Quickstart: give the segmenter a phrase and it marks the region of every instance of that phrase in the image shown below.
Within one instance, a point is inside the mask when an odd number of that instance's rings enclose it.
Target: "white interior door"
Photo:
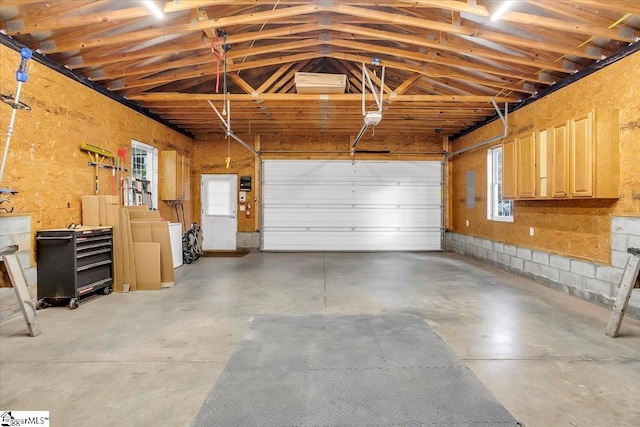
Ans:
[[[201,180],[201,201],[203,244],[203,250],[236,250],[237,216],[237,174],[203,174]]]

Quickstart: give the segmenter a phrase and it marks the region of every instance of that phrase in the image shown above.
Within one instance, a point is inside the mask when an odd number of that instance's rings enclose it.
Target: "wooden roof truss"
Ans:
[[[234,106],[234,133],[336,133],[356,135],[361,126],[362,64],[370,66],[376,57],[388,72],[382,88],[383,119],[375,132],[399,132],[455,134],[495,114],[491,99],[498,103],[518,103],[588,66],[636,43],[640,34],[640,5],[635,0],[520,0],[495,23],[488,18],[500,2],[487,0],[207,0],[156,1],[164,9],[165,19],[156,19],[140,1],[63,1],[3,0],[0,4],[0,26],[8,36],[45,55],[61,65],[122,96],[194,135],[225,132],[211,113],[209,102],[222,102],[223,93],[214,91],[222,68],[212,52],[214,30],[225,30],[231,50],[226,55],[228,99]],[[296,72],[337,73],[348,76],[345,94],[297,94],[293,80]],[[383,83],[372,73],[375,85]],[[367,102],[374,101],[370,93],[366,95]]]

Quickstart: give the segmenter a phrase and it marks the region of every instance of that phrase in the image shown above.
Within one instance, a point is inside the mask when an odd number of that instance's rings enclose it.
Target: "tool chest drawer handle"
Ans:
[[[88,236],[78,237],[77,239],[78,243],[85,243],[96,242],[102,240],[108,240],[112,238],[112,237],[111,233],[107,234],[92,236]]]
[[[77,252],[98,248],[111,248],[112,242],[110,241],[108,242],[101,242],[96,244],[88,245],[78,245],[77,250],[79,251]]]
[[[73,239],[73,236],[63,236],[59,237],[41,236],[37,236],[36,238],[38,241],[43,240],[69,240],[69,241]]]
[[[104,260],[102,261],[101,261],[86,265],[78,267],[77,272],[85,271],[86,270],[104,265],[110,264],[113,262],[110,260]]]
[[[110,247],[105,249],[99,250],[89,252],[77,253],[76,258],[78,259],[92,256],[97,255],[104,253],[109,253],[110,255],[112,251]]]

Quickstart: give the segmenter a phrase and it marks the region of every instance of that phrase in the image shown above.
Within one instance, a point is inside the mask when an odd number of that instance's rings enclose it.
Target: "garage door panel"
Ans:
[[[406,227],[440,227],[441,214],[439,209],[429,209],[425,207],[421,209],[384,209],[350,208],[341,209],[316,207],[318,208],[284,209],[273,209],[269,218],[265,218],[264,224],[265,228],[294,226],[303,227],[330,227],[340,223],[341,228],[378,227],[392,227],[402,229]]]
[[[358,231],[347,234],[341,230],[332,231],[326,230],[311,232],[302,230],[290,231],[282,231],[274,230],[270,237],[272,241],[273,250],[292,251],[370,251],[374,248],[385,248],[373,250],[398,251],[429,250],[441,250],[440,231],[408,230],[404,232],[391,231]]]
[[[276,160],[263,162],[263,250],[441,250],[442,226],[442,209],[441,164],[437,162],[381,162],[365,161],[353,163],[349,161],[293,161]]]
[[[396,179],[400,181],[412,181],[416,176],[408,176],[406,172],[406,168],[408,164],[427,163],[425,162],[408,162],[400,161],[396,162],[382,161],[358,161],[354,163],[347,161],[309,161],[307,165],[297,165],[290,169],[281,171],[282,176],[292,175],[299,176],[301,171],[303,175],[314,176],[324,176],[328,179],[347,181],[349,179],[371,181],[370,177],[378,177],[381,182],[387,182]],[[438,167],[431,168],[427,167],[421,171],[419,177],[432,177],[440,179],[441,175]],[[315,166],[310,164],[315,162]],[[384,168],[379,167],[384,164]],[[439,162],[431,162],[435,164]]]
[[[321,177],[324,181],[341,183],[362,181],[371,182],[372,178],[384,183],[393,181],[412,182],[416,180],[437,181],[441,180],[441,162],[412,162],[406,161],[389,162],[359,161],[354,164],[349,161],[303,161],[281,160],[266,160],[264,164],[264,175],[268,174],[273,182],[283,181],[287,182],[290,178],[295,177],[297,181],[315,182],[313,178]],[[407,175],[407,167],[411,168],[418,164],[422,164],[419,175]],[[379,168],[384,164],[384,169]]]
[[[361,186],[355,187],[310,185],[300,189],[293,189],[284,185],[278,186],[271,186],[269,194],[264,196],[264,207],[274,202],[278,205],[287,204],[296,205],[331,204],[337,200],[343,203],[352,203],[357,204],[366,203],[387,204],[391,205],[404,204],[418,205],[429,203],[440,205],[441,186],[416,185],[412,186],[375,186],[367,187]]]

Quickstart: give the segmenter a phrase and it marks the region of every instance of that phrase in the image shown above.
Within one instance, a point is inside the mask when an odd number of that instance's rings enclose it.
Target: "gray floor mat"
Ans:
[[[350,316],[307,315],[303,316],[258,316],[253,320],[250,328],[219,378],[192,425],[196,427],[293,426],[512,426],[520,425],[421,318],[411,315],[354,315]]]

